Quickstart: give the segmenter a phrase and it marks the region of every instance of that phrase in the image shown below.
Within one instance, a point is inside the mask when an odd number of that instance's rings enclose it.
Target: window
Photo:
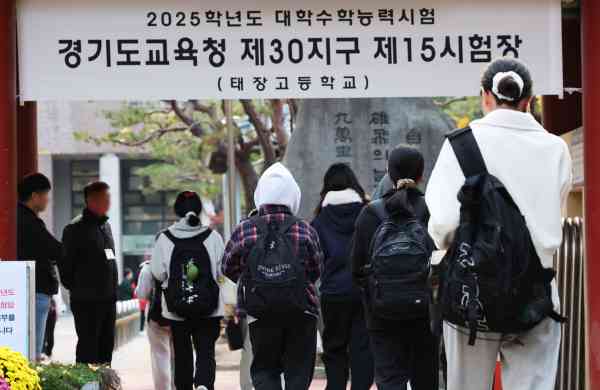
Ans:
[[[80,214],[85,206],[85,201],[83,191],[86,185],[92,182],[99,180],[99,160],[75,160],[71,162],[71,188],[72,210],[72,218]]]
[[[143,189],[149,185],[146,178],[137,174],[136,170],[153,162],[149,161],[131,160],[122,162],[123,204],[123,234],[132,236],[151,235],[153,236],[177,220],[172,209],[173,204],[176,194],[168,192],[162,192],[144,193]]]

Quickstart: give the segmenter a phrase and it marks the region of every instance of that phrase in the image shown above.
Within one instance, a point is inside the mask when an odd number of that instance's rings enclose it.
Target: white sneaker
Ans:
[[[207,387],[206,387],[202,385],[195,388],[197,389],[194,390],[208,390]]]

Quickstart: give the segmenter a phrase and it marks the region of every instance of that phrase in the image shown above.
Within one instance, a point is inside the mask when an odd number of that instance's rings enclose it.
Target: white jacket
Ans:
[[[170,262],[174,248],[174,244],[162,233],[156,240],[152,255],[151,266],[152,273],[155,278],[162,283],[163,290],[167,287],[169,276]],[[213,276],[221,288],[223,279],[221,268],[221,262],[224,251],[224,245],[223,240],[218,232],[212,231],[209,237],[205,240],[204,244],[210,257]],[[199,226],[193,227],[188,225],[185,218],[169,227],[169,231],[177,238],[190,238],[202,233],[208,228],[204,226]],[[180,321],[184,319],[168,311],[163,293],[162,302],[162,315],[167,319]],[[223,290],[221,289],[218,308],[210,317],[222,317],[224,314]]]
[[[506,109],[499,109],[490,113],[483,118],[472,122],[471,127],[482,153],[489,172],[494,175],[503,183],[524,216],[537,252],[545,268],[553,267],[553,255],[562,242],[561,213],[572,185],[572,163],[567,145],[562,139],[547,132],[530,114]],[[443,146],[427,187],[426,200],[431,216],[429,224],[429,232],[440,249],[447,249],[459,221],[459,205],[457,195],[465,179],[451,146],[447,140]]]

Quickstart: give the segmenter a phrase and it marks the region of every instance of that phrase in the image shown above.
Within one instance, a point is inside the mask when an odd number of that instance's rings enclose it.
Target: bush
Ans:
[[[21,354],[5,347],[0,347],[0,375],[9,386],[11,390],[41,390],[39,377],[37,371],[31,368],[27,359]]]
[[[36,369],[40,378],[41,384],[43,390],[80,390],[86,384],[92,382],[100,382],[101,376],[100,370],[95,367],[82,364],[72,365],[53,364],[47,365],[37,365]]]

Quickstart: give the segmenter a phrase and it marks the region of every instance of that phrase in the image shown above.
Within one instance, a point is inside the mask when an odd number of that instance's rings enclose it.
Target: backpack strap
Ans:
[[[388,219],[389,218],[389,214],[385,206],[385,202],[384,199],[379,199],[372,202],[371,202],[370,206],[373,211],[379,220],[382,222]]]
[[[212,234],[212,230],[208,227],[207,229],[200,233],[194,236],[187,238],[178,238],[173,235],[169,229],[165,229],[162,233],[163,234],[175,245],[180,242],[183,241],[195,239],[199,240],[204,241]]]
[[[278,230],[280,234],[285,234],[300,220],[294,216],[289,215],[291,216],[286,216],[284,220],[280,225]]]
[[[279,225],[277,231],[281,234],[285,234],[291,227],[299,221],[299,219],[295,217],[290,215],[285,217],[283,221]],[[256,216],[251,218],[252,223],[254,223],[257,229],[259,234],[262,233],[267,233],[269,230],[269,223],[261,216]]]
[[[487,173],[487,168],[479,147],[470,127],[466,127],[455,131],[449,134],[447,137],[451,145],[456,156],[462,171],[466,178],[480,174]]]

